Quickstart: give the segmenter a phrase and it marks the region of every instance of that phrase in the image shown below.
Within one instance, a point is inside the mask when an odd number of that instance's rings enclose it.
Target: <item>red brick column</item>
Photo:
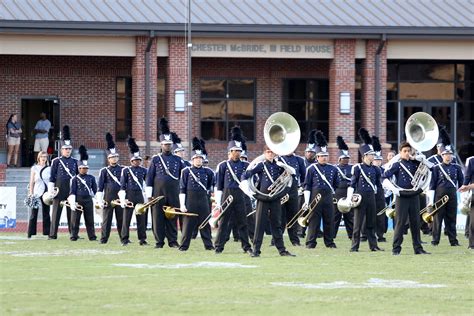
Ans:
[[[157,54],[156,37],[152,41],[152,46],[150,52],[150,109],[149,115],[150,115],[149,126],[145,126],[145,87],[146,82],[145,77],[145,53],[149,37],[136,37],[136,55],[132,64],[132,87],[133,91],[132,98],[132,134],[140,147],[145,146],[145,129],[149,130],[150,143],[156,142],[157,124],[156,122],[157,118]]]
[[[183,90],[187,93],[187,80],[188,76],[187,69],[187,55],[186,38],[182,37],[169,37],[169,56],[167,62],[167,76],[166,80],[167,86],[166,98],[167,108],[167,118],[169,121],[170,129],[178,134],[182,141],[183,146],[187,147],[188,139],[188,128],[191,128],[191,124],[188,121],[187,106],[185,112],[175,112],[174,106],[175,104],[175,90]],[[198,106],[198,104],[194,104],[194,106]]]
[[[366,45],[366,58],[363,63],[362,68],[362,112],[361,121],[362,127],[365,127],[372,136],[375,132],[375,122],[379,121],[379,137],[382,144],[386,141],[386,93],[387,71],[387,64],[386,49],[387,45],[385,45],[380,55],[380,89],[379,104],[375,105],[375,62],[376,54],[380,41],[378,40],[367,40]],[[377,105],[379,108],[379,117],[375,118],[375,109]]]
[[[7,165],[5,164],[0,164],[0,185],[3,185],[5,183],[6,177],[6,171]]]
[[[330,98],[329,121],[329,134],[330,161],[334,163],[337,162],[338,150],[336,144],[336,136],[342,136],[350,149],[350,153],[352,157],[357,157],[357,152],[354,143],[355,97],[355,45],[356,41],[351,39],[334,40],[334,58],[330,64],[329,75],[329,88]],[[351,109],[350,114],[340,114],[340,92],[349,92],[351,97]]]

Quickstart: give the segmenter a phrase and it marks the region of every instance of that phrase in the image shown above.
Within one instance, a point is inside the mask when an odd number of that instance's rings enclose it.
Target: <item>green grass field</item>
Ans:
[[[459,237],[462,247],[451,247],[444,236],[439,247],[424,246],[432,255],[414,255],[409,236],[405,239],[401,256],[391,256],[391,243],[380,243],[385,252],[370,253],[366,243],[361,244],[360,253],[349,253],[349,240],[340,234],[336,241],[338,249],[325,249],[321,240],[316,249],[287,246],[297,257],[280,257],[274,247],[268,247],[270,238],[266,235],[261,258],[252,258],[242,253],[239,244],[231,241],[220,256],[204,250],[200,239],[194,240],[188,252],[183,253],[171,248],[155,249],[151,246],[139,246],[136,241],[127,247],[121,247],[115,233],[108,244],[104,245],[83,239],[72,243],[64,234],[53,242],[41,237],[28,240],[22,235],[1,233],[0,238],[1,295],[0,302],[2,315],[69,314],[73,315],[134,314],[174,315],[178,314],[211,315],[303,315],[314,314],[337,315],[387,314],[422,315],[474,315],[474,252],[467,249],[467,242],[460,232]],[[428,236],[423,236],[424,241],[429,241]]]

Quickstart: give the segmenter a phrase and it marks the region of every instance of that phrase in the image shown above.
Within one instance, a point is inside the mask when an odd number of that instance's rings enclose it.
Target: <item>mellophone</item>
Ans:
[[[68,200],[65,200],[60,202],[60,206],[63,207],[65,206],[70,208],[71,206],[71,205]],[[77,203],[75,203],[75,210],[79,212],[82,212],[84,210],[83,206]]]

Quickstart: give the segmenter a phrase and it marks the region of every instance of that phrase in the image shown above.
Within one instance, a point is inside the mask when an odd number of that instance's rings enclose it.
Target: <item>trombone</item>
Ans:
[[[433,222],[433,216],[437,213],[439,209],[443,206],[449,201],[449,197],[448,195],[444,195],[444,196],[434,203],[434,204],[426,206],[425,208],[421,210],[419,214],[422,215],[422,218],[424,222],[428,223],[428,224]]]
[[[222,210],[218,216],[214,218],[212,217],[214,212],[220,207],[216,206],[199,226],[198,229],[200,230],[206,227],[207,223],[208,224],[213,228],[217,228],[218,226],[218,222],[222,217],[225,212],[231,204],[233,201],[233,196],[231,195],[230,194],[222,204],[221,206]]]
[[[306,226],[310,215],[311,215],[316,206],[319,202],[321,198],[321,194],[318,193],[315,198],[311,201],[309,206],[306,208],[302,207],[287,224],[286,227],[288,229],[292,228],[296,223],[300,223],[300,218],[302,219],[301,222],[306,224],[304,227]],[[306,212],[307,211],[306,217],[302,215]],[[305,222],[302,221],[305,220]]]
[[[137,203],[134,208],[134,211],[136,215],[141,215],[145,213],[147,208],[148,208],[154,205],[164,198],[164,196],[159,196],[154,198],[153,198],[149,201],[146,203]]]
[[[60,206],[63,207],[65,206],[70,208],[71,206],[69,202],[70,201],[65,200],[60,202]],[[75,202],[76,206],[75,210],[79,212],[83,212],[83,206],[77,203],[76,204]]]
[[[280,200],[280,205],[282,205],[286,203],[287,201],[288,203],[289,198],[289,194],[287,194],[283,196]],[[254,210],[248,214],[247,213],[247,217],[249,217],[255,214],[256,213],[256,209]]]
[[[134,208],[134,203],[130,201],[127,198],[125,201],[125,207],[128,208]],[[111,201],[111,206],[114,207],[116,206],[120,206],[121,202],[120,204],[120,199],[116,199]]]
[[[199,215],[195,213],[185,212],[181,212],[179,208],[177,208],[170,206],[163,206],[163,212],[165,213],[165,217],[168,219],[173,219],[176,215],[191,216],[197,216]]]
[[[393,199],[387,206],[377,213],[377,216],[380,216],[384,214],[388,217],[393,219],[395,216],[395,211],[392,207],[394,206],[396,199]]]

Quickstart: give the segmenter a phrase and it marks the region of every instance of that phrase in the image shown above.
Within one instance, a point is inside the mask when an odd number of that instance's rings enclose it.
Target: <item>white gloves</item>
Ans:
[[[120,202],[120,206],[123,208],[125,208],[125,200],[126,192],[124,190],[120,190],[118,193],[118,195]]]
[[[415,157],[416,160],[421,162],[425,160],[426,160],[426,156],[423,154],[417,154]]]
[[[296,173],[295,169],[292,167],[280,161],[277,161],[276,163],[279,167],[283,168],[289,172],[290,174],[295,175]]]
[[[221,205],[221,201],[223,192],[219,190],[216,190],[214,195],[214,199],[215,199],[216,206],[220,207]]]
[[[53,193],[55,184],[52,182],[48,182],[48,186],[47,184],[49,194],[52,195]]]
[[[388,190],[392,191],[393,194],[397,196],[400,196],[400,190],[396,187],[394,185],[389,179],[384,179],[382,183],[383,189],[384,187],[387,191]]]
[[[182,193],[180,193],[179,196],[180,206],[180,210],[183,212],[187,212],[186,205],[185,207],[186,194]]]
[[[354,188],[350,186],[347,188],[347,192],[346,199],[348,201],[352,201],[352,196],[354,192]]]
[[[153,188],[152,186],[146,186],[145,188],[145,192],[146,198],[152,198],[152,194]]]
[[[435,192],[434,190],[428,190],[427,194],[428,202],[427,200],[428,204],[428,205],[432,205],[434,204]]]
[[[103,200],[104,194],[103,192],[99,192],[99,190],[96,194],[96,202],[99,206],[103,206]]]
[[[73,211],[77,210],[76,209],[76,196],[74,195],[70,195],[67,199],[70,205],[70,209]]]
[[[304,203],[302,207],[305,209],[307,209],[309,207],[311,192],[309,190],[305,190],[303,193],[304,197]]]

